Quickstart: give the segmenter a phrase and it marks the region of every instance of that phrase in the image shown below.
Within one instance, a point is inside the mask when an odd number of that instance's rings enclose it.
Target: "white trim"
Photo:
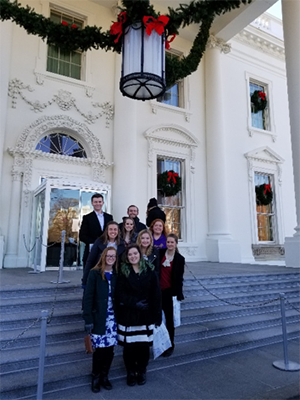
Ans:
[[[272,244],[282,245],[284,243],[285,231],[284,233],[283,214],[282,187],[282,167],[281,165],[284,161],[284,159],[267,146],[253,150],[245,154],[244,155],[248,162],[248,182],[249,194],[250,216],[252,243],[254,245],[258,245],[263,243],[258,241],[257,230],[256,201],[255,195],[254,178],[255,172],[264,173],[269,174],[273,176],[273,182],[274,186],[273,191],[275,195],[274,202],[275,221],[276,225],[274,235],[275,233],[275,240]]]

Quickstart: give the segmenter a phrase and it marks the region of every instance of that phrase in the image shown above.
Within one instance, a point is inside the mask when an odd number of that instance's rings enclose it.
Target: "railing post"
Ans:
[[[282,323],[283,343],[284,357],[284,361],[277,361],[273,362],[273,366],[281,370],[290,371],[296,371],[300,370],[300,365],[297,363],[293,362],[289,362],[288,357],[287,336],[286,327],[285,306],[285,294],[280,292],[279,297],[280,295],[281,315]]]
[[[35,246],[34,263],[34,270],[32,271],[27,272],[29,273],[40,273],[39,269],[38,271],[37,268],[37,261],[39,246],[40,239],[37,235],[35,242]]]
[[[40,346],[39,367],[38,374],[37,395],[37,400],[42,400],[43,395],[44,373],[45,356],[46,338],[46,331],[48,314],[48,310],[43,310],[41,313],[41,329]]]
[[[53,281],[50,283],[56,283],[60,284],[64,283],[68,283],[71,281],[63,280],[63,272],[64,260],[65,242],[65,237],[66,231],[64,230],[62,231],[61,244],[60,260],[59,267],[59,278],[57,282]]]

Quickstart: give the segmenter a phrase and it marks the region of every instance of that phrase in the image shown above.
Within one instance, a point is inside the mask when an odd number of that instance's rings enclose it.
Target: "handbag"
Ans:
[[[174,328],[179,327],[181,324],[181,314],[180,301],[178,301],[176,296],[173,296],[173,312]]]
[[[87,354],[92,354],[93,352],[93,348],[91,340],[91,336],[89,334],[84,337],[85,349]]]
[[[158,358],[162,353],[172,346],[169,335],[168,331],[163,321],[160,326],[156,327],[154,327],[153,332],[153,353],[154,359]]]

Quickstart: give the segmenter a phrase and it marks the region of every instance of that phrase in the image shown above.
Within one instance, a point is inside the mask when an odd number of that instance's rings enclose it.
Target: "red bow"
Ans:
[[[266,194],[268,190],[268,192],[271,192],[271,185],[269,184],[270,185],[265,184],[264,194]]]
[[[61,24],[65,26],[69,26],[69,23],[65,21],[62,21]],[[79,27],[75,24],[73,24],[72,23],[71,28],[75,29],[73,28],[77,28]]]
[[[127,16],[126,11],[122,12],[118,15],[118,21],[114,23],[113,24],[110,29],[110,34],[113,35],[118,35],[116,39],[113,41],[116,43],[118,43],[120,37],[123,33],[123,25],[126,21],[127,20]]]
[[[144,16],[143,19],[144,24],[146,28],[146,33],[150,36],[153,30],[153,29],[160,35],[164,32],[164,28],[167,24],[169,21],[169,17],[165,16],[160,16],[156,19],[155,19],[151,16]]]
[[[166,39],[166,43],[165,45],[166,49],[170,49],[170,43],[173,42],[176,37],[176,34],[175,34],[173,35],[172,35],[171,39],[167,40]]]
[[[178,177],[178,173],[173,172],[169,171],[168,172],[168,176],[167,180],[168,182],[172,179],[174,184],[176,184],[176,177]]]
[[[266,94],[263,92],[259,91],[259,96],[264,102],[266,98]]]

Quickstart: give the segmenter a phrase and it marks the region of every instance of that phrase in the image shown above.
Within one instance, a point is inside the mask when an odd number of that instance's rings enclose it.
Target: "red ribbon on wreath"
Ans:
[[[168,172],[168,176],[167,181],[170,182],[172,180],[175,185],[176,183],[176,178],[178,177],[178,173],[173,172],[169,171]]]
[[[166,42],[165,46],[167,50],[170,49],[170,43],[172,43],[176,37],[176,34],[175,34],[168,40],[166,40]]]
[[[260,98],[264,101],[266,100],[266,94],[264,92],[260,91],[259,90],[259,94],[258,92]]]
[[[127,14],[125,10],[118,15],[118,21],[114,23],[113,24],[110,29],[110,34],[113,35],[118,35],[116,39],[113,41],[117,44],[120,38],[123,33],[123,24],[126,22],[127,18]]]
[[[69,23],[63,20],[61,23],[61,24],[65,26],[69,26]],[[73,29],[77,28],[79,27],[75,24],[72,24],[71,27]]]
[[[160,36],[164,31],[164,29],[167,24],[169,21],[169,17],[165,16],[160,16],[156,19],[151,16],[144,16],[143,18],[143,22],[146,28],[146,33],[150,36],[153,30],[155,30]]]
[[[270,185],[265,184],[264,194],[268,193],[266,192],[271,192],[271,185],[269,184]]]

